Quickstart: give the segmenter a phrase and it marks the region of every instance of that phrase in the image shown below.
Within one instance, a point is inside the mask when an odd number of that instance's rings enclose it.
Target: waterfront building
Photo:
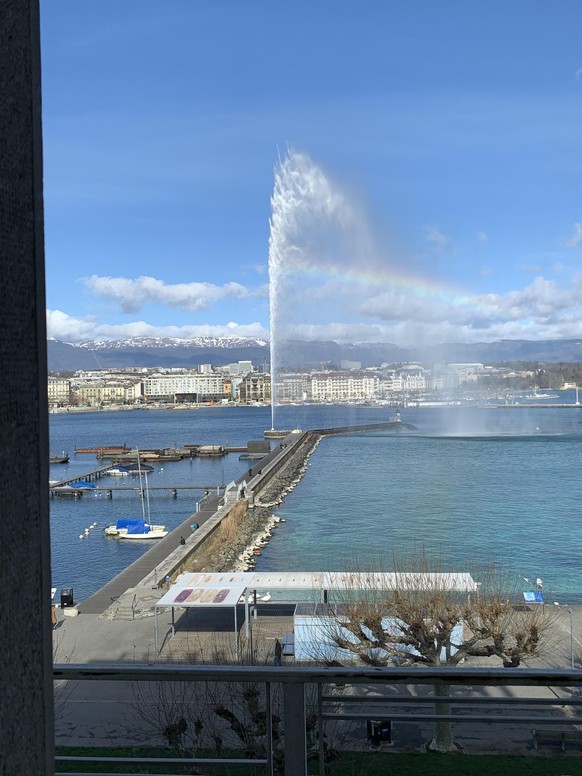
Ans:
[[[71,400],[71,383],[69,379],[62,379],[48,378],[48,401],[49,407],[62,406],[66,406],[70,404]]]
[[[268,404],[271,400],[271,376],[267,373],[251,373],[242,378],[238,386],[237,400],[241,403],[245,403],[249,404],[258,402]]]
[[[203,402],[214,402],[229,398],[231,393],[231,382],[222,375],[214,374],[206,374],[202,375],[196,372],[191,372],[184,374],[157,374],[147,377],[143,382],[143,395],[145,401],[158,401],[173,403],[182,401]]]
[[[134,383],[126,388],[126,393],[125,397],[126,403],[131,404],[139,403],[143,401],[143,381],[139,381]]]
[[[337,402],[371,400],[377,398],[379,391],[379,378],[376,374],[366,373],[336,372],[315,372],[311,378],[311,394],[314,401]]]
[[[383,381],[388,393],[417,392],[425,391],[427,386],[426,375],[423,369],[419,366],[412,368],[405,368],[395,371]]]
[[[72,392],[74,403],[87,406],[100,406],[104,404],[124,404],[126,401],[127,385],[123,383],[104,381],[90,381],[92,382],[82,383],[77,385]]]
[[[302,373],[288,373],[282,374],[277,376],[277,399],[279,403],[287,403],[300,402],[306,400],[311,400],[312,396],[311,389],[311,381],[309,373],[306,372]]]

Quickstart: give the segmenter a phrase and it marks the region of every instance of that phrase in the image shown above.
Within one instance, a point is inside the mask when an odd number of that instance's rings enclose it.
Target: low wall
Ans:
[[[230,516],[237,517],[241,512],[246,514],[248,507],[247,500],[240,500],[232,504],[227,504],[217,510],[214,515],[210,518],[186,539],[186,544],[178,547],[160,563],[156,567],[151,573],[140,582],[140,586],[154,586],[163,582],[168,576],[173,580],[179,575],[187,570],[188,561],[197,553],[205,551],[205,545],[209,544],[225,519]],[[195,520],[196,515],[192,515],[192,520]]]
[[[281,442],[279,446],[272,451],[270,460],[258,462],[253,469],[253,475],[249,482],[248,473],[238,478],[237,483],[247,482],[247,498],[223,505],[193,533],[186,540],[186,544],[177,548],[161,562],[156,567],[151,573],[140,582],[140,586],[149,587],[162,583],[168,576],[173,580],[180,574],[187,570],[188,562],[198,553],[203,553],[214,537],[215,533],[225,519],[231,515],[236,516],[237,510],[244,510],[245,514],[274,475],[295,455],[302,449],[305,442],[310,439],[313,432],[302,432],[304,433],[291,435]],[[189,522],[196,522],[196,513],[190,517]]]

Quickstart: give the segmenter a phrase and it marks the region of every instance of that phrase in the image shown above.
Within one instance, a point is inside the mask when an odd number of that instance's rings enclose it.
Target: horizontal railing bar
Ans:
[[[61,755],[56,755],[54,759],[59,762],[101,763],[122,764],[192,764],[215,765],[268,765],[269,761],[265,759],[227,758],[171,758],[161,757],[157,758],[151,757],[129,757],[125,758],[117,757],[112,757]]]
[[[55,664],[52,677],[57,680],[150,681],[176,681],[251,682],[349,684],[428,684],[439,685],[536,686],[554,687],[569,686],[582,686],[582,673],[566,669],[521,669],[443,668],[439,667],[407,669],[399,668],[335,668],[331,669],[306,667],[173,665],[102,664],[93,663],[89,664]]]
[[[504,722],[521,723],[525,725],[549,724],[562,725],[582,725],[582,718],[542,717],[507,715],[449,714],[411,714],[403,713],[401,714],[387,714],[386,717],[391,721],[451,721],[461,723],[477,722],[494,723]],[[331,720],[367,720],[371,718],[371,713],[336,714],[322,713],[322,719]]]
[[[437,703],[443,703],[464,705],[517,705],[521,706],[534,705],[569,706],[582,705],[582,698],[529,698],[479,696],[473,697],[441,696],[431,696],[427,697],[417,696],[374,696],[370,697],[358,696],[322,696],[322,702],[346,705],[353,703],[369,703],[402,704],[433,705]]]

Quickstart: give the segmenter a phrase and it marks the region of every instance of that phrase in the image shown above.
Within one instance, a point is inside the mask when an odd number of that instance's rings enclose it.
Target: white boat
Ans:
[[[138,461],[137,463],[131,463],[119,466],[109,469],[106,473],[113,476],[141,476],[150,472],[155,471],[153,467],[147,464],[143,464]]]
[[[164,538],[168,533],[164,525],[159,525],[151,524],[142,519],[119,519],[114,526],[107,526],[105,529],[105,534],[119,539],[131,540],[156,539]]]
[[[164,538],[168,533],[164,525],[151,524],[149,496],[149,491],[147,477],[147,468],[142,472],[139,462],[139,454],[138,457],[138,467],[140,479],[140,493],[142,508],[142,518],[126,518],[118,519],[114,526],[105,526],[105,535],[120,539],[129,540],[148,540]]]
[[[558,394],[552,393],[542,393],[538,392],[537,386],[534,387],[533,393],[526,397],[529,399],[548,399],[559,398]]]

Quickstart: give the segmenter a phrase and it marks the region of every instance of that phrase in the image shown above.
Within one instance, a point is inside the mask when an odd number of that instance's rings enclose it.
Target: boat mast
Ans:
[[[140,487],[140,494],[142,510],[142,517],[145,523],[146,519],[145,510],[144,491],[143,484],[142,473],[139,454],[139,450],[136,448],[137,463]]]
[[[145,479],[145,495],[147,508],[146,511],[147,515],[146,522],[151,528],[151,517],[150,506],[149,493],[148,478],[147,469],[144,473]]]

